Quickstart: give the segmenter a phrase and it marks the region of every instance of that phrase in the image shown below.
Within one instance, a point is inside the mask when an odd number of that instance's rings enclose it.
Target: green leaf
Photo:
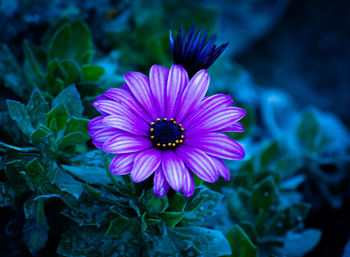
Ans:
[[[264,149],[262,151],[261,155],[261,159],[260,164],[262,169],[264,169],[268,168],[268,166],[276,156],[278,152],[278,143],[279,142],[275,141],[270,144]]]
[[[44,208],[44,204],[42,199],[40,199],[36,202],[35,211],[35,217],[27,219],[24,225],[23,230],[23,239],[27,246],[30,252],[35,255],[45,246],[48,236],[49,227],[47,223]]]
[[[30,120],[30,117],[25,106],[21,103],[17,101],[11,100],[7,100],[7,104],[9,112],[11,118],[16,121],[18,126],[22,132],[26,135],[30,136],[34,130],[34,129]]]
[[[87,129],[88,127],[89,119],[79,118],[73,116],[68,122],[65,130],[65,134],[68,134],[74,132],[78,132],[82,133],[82,136],[81,141],[83,142],[87,141],[90,137],[90,136]]]
[[[42,49],[36,46],[30,42],[26,40],[25,39],[23,46],[25,56],[29,62],[34,73],[40,78],[44,78],[44,73],[46,72],[47,62],[47,53]]]
[[[284,247],[281,249],[276,250],[283,256],[298,257],[299,257],[303,256],[313,249],[318,243],[321,238],[321,231],[317,229],[308,229],[298,233],[292,232],[288,232],[286,237],[284,240]]]
[[[127,227],[129,223],[128,219],[125,218],[121,216],[117,218],[116,218],[111,221],[109,226],[105,234],[107,236],[115,238],[119,238],[123,230]]]
[[[9,88],[14,92],[21,97],[26,99],[31,89],[26,85],[28,85],[25,81],[23,77],[21,68],[16,59],[9,49],[5,44],[0,43],[0,81],[5,87]]]
[[[68,110],[71,115],[80,116],[82,115],[83,111],[83,106],[81,102],[80,96],[75,86],[76,85],[71,85],[58,94],[54,100],[52,102],[52,108],[61,104],[65,104]]]
[[[240,226],[236,225],[226,233],[226,237],[230,244],[232,252],[231,257],[257,257],[258,255],[258,251],[257,247],[253,244],[247,235]]]
[[[75,145],[84,143],[85,141],[83,137],[84,137],[84,134],[80,132],[72,132],[67,135],[63,136],[58,144],[59,148],[63,149],[69,146],[75,146]]]
[[[52,59],[57,58],[63,60],[61,59],[66,59],[70,57],[71,48],[72,36],[72,31],[69,25],[68,24],[59,28],[57,32],[54,35],[49,45],[48,50],[49,59]]]
[[[173,227],[177,225],[182,219],[184,215],[184,213],[182,212],[164,212],[159,215],[163,221],[167,223],[170,227]]]
[[[61,61],[61,64],[65,71],[67,75],[67,79],[65,81],[65,85],[69,85],[78,83],[81,79],[81,71],[79,65],[76,61],[69,59],[70,60],[65,60]]]
[[[107,175],[106,174],[105,169],[98,166],[78,166],[62,165],[62,168],[68,172],[74,177],[76,177],[90,184],[110,184],[111,182]]]
[[[48,65],[47,73],[45,78],[48,84],[48,86],[47,90],[51,95],[55,96],[62,91],[65,87],[65,81],[67,80],[68,76],[68,75],[65,70],[61,63],[61,62],[56,59],[51,59]]]
[[[46,137],[52,133],[46,126],[40,125],[39,128],[38,128],[34,131],[30,137],[31,139],[31,143],[35,145],[39,145],[42,140],[42,139]]]
[[[148,190],[144,196],[142,197],[141,202],[144,203],[147,209],[151,215],[156,215],[165,211],[168,207],[169,206],[168,199],[165,195],[165,197],[160,197],[160,198],[154,195],[153,190]]]
[[[92,50],[92,44],[93,46],[91,33],[88,27],[84,22],[83,20],[79,19],[77,19],[71,23],[72,39],[72,46],[71,44],[72,49],[73,57],[76,61],[82,65],[84,64],[88,64],[88,58],[86,58],[86,53]]]
[[[223,195],[208,188],[204,186],[196,187],[196,190],[194,194],[188,201],[185,208],[184,218],[183,221],[188,222],[200,221],[213,215],[214,215],[216,206],[221,199],[222,199]]]
[[[51,121],[54,117],[55,118],[57,123],[57,127],[58,131],[63,130],[65,127],[67,123],[67,121],[69,117],[70,116],[66,106],[63,104],[61,103],[56,105],[46,114],[47,120],[49,125]]]
[[[182,227],[176,228],[176,231],[184,234],[193,236],[193,243],[200,252],[201,256],[208,257],[227,255],[231,254],[230,244],[221,231],[214,230],[201,227],[197,227],[191,226],[193,227]]]
[[[104,74],[104,70],[102,67],[95,65],[84,65],[82,68],[82,74],[84,79],[90,81],[98,81],[103,74]]]
[[[318,138],[321,128],[312,110],[307,110],[303,115],[298,126],[297,130],[297,134],[300,144],[305,147],[305,149],[312,152],[318,150],[314,147],[316,147],[316,141]]]
[[[32,93],[28,103],[26,107],[32,123],[35,128],[36,128],[41,124],[46,124],[46,114],[49,110],[49,106],[45,99],[41,94],[38,88],[35,88]]]
[[[61,191],[66,192],[73,196],[74,198],[78,200],[80,197],[83,191],[83,187],[81,183],[76,180],[70,175],[63,171],[61,171],[57,172],[54,184],[61,190]]]
[[[0,182],[0,207],[13,206],[16,200],[16,191],[10,185]]]
[[[277,187],[272,177],[270,176],[265,179],[258,183],[258,184],[254,185],[251,198],[251,204],[252,208],[256,211],[259,211],[259,209],[262,209],[266,210],[273,204],[276,199],[277,189]]]

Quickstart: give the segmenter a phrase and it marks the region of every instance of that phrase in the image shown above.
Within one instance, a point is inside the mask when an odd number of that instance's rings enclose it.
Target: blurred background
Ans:
[[[210,94],[221,92],[231,94],[237,105],[246,106],[249,114],[246,123],[245,141],[248,159],[252,156],[256,146],[262,142],[275,140],[291,156],[308,160],[296,170],[296,174],[306,174],[297,188],[304,201],[311,204],[311,210],[305,221],[305,228],[319,228],[323,232],[320,242],[307,256],[341,256],[350,237],[350,208],[349,159],[350,92],[350,1],[344,0],[214,0],[198,0],[194,1],[176,0],[138,0],[134,1],[100,0],[0,0],[0,42],[7,45],[20,64],[24,61],[23,43],[24,39],[41,46],[46,31],[63,17],[84,19],[91,31],[96,52],[94,63],[103,67],[105,71],[101,83],[108,87],[120,85],[122,73],[132,70],[147,72],[152,64],[171,66],[169,46],[169,30],[176,34],[179,29],[195,22],[198,26],[202,24],[216,34],[218,45],[229,41],[229,46],[218,60],[209,70],[211,77]],[[0,83],[2,96],[16,99],[16,94],[6,88],[5,83]],[[0,65],[0,72],[6,69]],[[14,78],[7,77],[7,82]]]

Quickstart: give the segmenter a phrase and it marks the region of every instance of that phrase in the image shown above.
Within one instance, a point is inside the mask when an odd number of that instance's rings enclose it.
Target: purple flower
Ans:
[[[201,70],[189,81],[187,72],[180,65],[173,65],[170,70],[162,66],[152,65],[149,78],[138,72],[130,72],[124,75],[126,83],[119,88],[113,88],[108,90],[101,96],[97,98],[93,105],[102,115],[91,120],[88,126],[94,145],[108,153],[116,154],[110,165],[111,172],[116,175],[123,175],[131,173],[132,180],[137,183],[145,180],[154,174],[154,193],[159,197],[165,195],[171,188],[177,191],[183,190],[184,196],[189,197],[194,193],[194,185],[193,172],[202,180],[212,183],[218,180],[218,174],[228,181],[230,177],[229,170],[221,159],[237,160],[243,158],[245,154],[241,145],[221,132],[243,132],[243,127],[238,121],[247,113],[242,109],[231,106],[233,101],[230,96],[222,94],[205,97],[209,84],[210,78],[206,70]]]
[[[190,77],[200,70],[209,68],[213,63],[222,53],[228,45],[228,43],[223,44],[217,47],[215,44],[216,38],[215,34],[207,40],[208,34],[208,28],[202,36],[202,25],[197,32],[194,22],[191,27],[188,27],[186,33],[184,33],[183,27],[179,32],[176,38],[170,31],[170,48],[172,57],[174,64],[182,65],[188,73]]]

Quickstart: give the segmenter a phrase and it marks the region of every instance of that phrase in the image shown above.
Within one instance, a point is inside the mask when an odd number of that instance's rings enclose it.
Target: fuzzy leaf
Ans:
[[[226,233],[226,238],[227,238],[229,242],[231,247],[232,253],[229,257],[257,257],[258,255],[258,250],[256,246],[252,243],[248,236],[243,230],[240,226],[236,225]]]
[[[70,175],[63,171],[61,171],[57,172],[54,184],[61,190],[61,191],[66,192],[73,196],[74,198],[78,200],[80,197],[83,191],[83,187],[81,183],[76,180]]]
[[[68,110],[71,115],[80,116],[82,115],[83,111],[83,106],[81,102],[80,96],[75,86],[76,85],[71,85],[58,94],[56,97],[52,102],[52,107],[55,107],[61,104],[65,104]]]
[[[64,129],[67,123],[67,121],[69,117],[70,116],[66,106],[63,104],[61,103],[56,105],[46,114],[48,124],[50,124],[50,123],[52,119],[56,119],[57,125],[57,130],[59,131]]]
[[[18,126],[22,132],[26,135],[30,136],[34,129],[30,119],[30,117],[25,106],[21,103],[17,101],[11,100],[7,100],[7,104],[9,112],[11,118],[16,121]]]
[[[11,52],[8,47],[4,44],[0,43],[0,82],[2,82],[5,87],[9,88],[18,95],[23,98],[27,98],[29,93],[31,89],[27,85],[24,80],[20,66],[17,61],[15,57]]]
[[[68,172],[74,177],[76,177],[88,183],[93,184],[110,184],[111,182],[107,175],[106,174],[105,169],[97,166],[78,166],[62,165],[62,168]]]
[[[11,186],[4,183],[0,183],[0,207],[12,206],[15,202],[16,198],[16,191]]]
[[[272,203],[276,200],[277,188],[276,184],[271,176],[269,176],[269,177],[258,183],[258,184],[254,185],[251,198],[251,204],[254,210],[257,211],[260,209],[268,209]]]
[[[35,217],[27,219],[24,225],[23,230],[23,238],[30,252],[35,255],[45,246],[48,236],[49,227],[47,223],[44,208],[43,200],[41,199],[36,202],[35,208]]]
[[[207,257],[227,255],[231,254],[230,244],[221,231],[214,230],[201,227],[196,227],[184,227],[176,228],[176,231],[184,234],[193,236],[193,243],[200,252],[202,256]]]
[[[39,126],[39,124],[41,124],[45,125],[46,123],[46,114],[49,110],[49,106],[45,99],[41,94],[38,88],[35,88],[32,93],[28,103],[26,107],[32,123],[35,128]]]
[[[104,74],[104,70],[102,67],[95,65],[84,65],[82,68],[82,74],[84,79],[90,81],[98,81],[103,74]]]
[[[160,214],[161,219],[165,222],[171,227],[173,227],[177,225],[182,219],[184,215],[183,212],[162,212],[164,213]]]

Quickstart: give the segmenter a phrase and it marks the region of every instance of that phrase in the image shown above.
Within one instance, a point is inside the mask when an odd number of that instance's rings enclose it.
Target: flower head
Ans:
[[[191,78],[196,72],[202,69],[206,69],[210,67],[213,63],[221,54],[225,49],[227,47],[228,43],[223,44],[218,47],[215,45],[216,37],[215,33],[207,42],[208,32],[208,28],[202,36],[202,27],[197,31],[194,22],[190,28],[189,26],[185,34],[182,28],[179,32],[176,38],[170,31],[170,49],[174,64],[178,64],[185,68],[188,72]]]
[[[243,127],[238,121],[247,113],[242,109],[231,106],[234,100],[229,96],[222,94],[205,97],[209,84],[210,79],[206,70],[201,70],[189,81],[187,72],[179,65],[173,65],[170,70],[162,66],[152,65],[149,78],[138,72],[130,72],[124,75],[126,83],[119,88],[108,89],[102,96],[97,98],[93,105],[102,115],[90,121],[88,128],[95,146],[109,153],[116,154],[110,165],[111,172],[116,175],[123,175],[131,173],[132,180],[137,183],[145,180],[154,174],[154,193],[160,197],[166,194],[171,188],[177,191],[183,190],[184,196],[189,197],[194,193],[194,181],[192,172],[205,181],[212,183],[216,181],[220,174],[224,179],[229,180],[230,174],[222,159],[236,160],[244,158],[244,150],[241,145],[221,132],[243,132]]]

